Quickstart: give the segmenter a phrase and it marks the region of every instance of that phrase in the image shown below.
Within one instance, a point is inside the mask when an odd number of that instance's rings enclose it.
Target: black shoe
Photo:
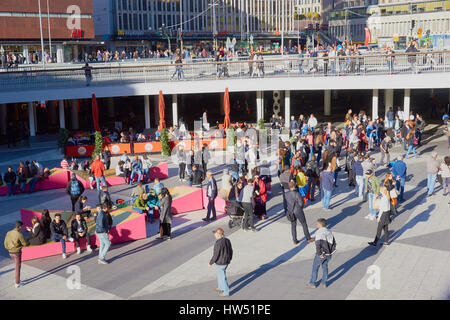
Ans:
[[[297,240],[297,241],[292,242],[294,243],[292,244],[297,245],[301,242]]]
[[[207,218],[205,218],[201,219],[205,222],[209,222],[211,220]]]
[[[210,221],[214,221],[218,219],[214,217],[210,219]]]
[[[368,242],[368,244],[375,247],[377,245],[373,242]]]

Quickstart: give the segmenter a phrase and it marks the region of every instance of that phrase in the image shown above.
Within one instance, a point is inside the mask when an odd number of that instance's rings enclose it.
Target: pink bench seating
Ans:
[[[109,234],[109,238],[112,244],[137,240],[146,238],[147,236],[145,217],[146,216],[132,212],[132,207],[128,207],[110,211],[114,222]],[[22,249],[22,260],[24,261],[51,256],[55,255],[62,254],[62,248],[61,243],[57,242],[56,243],[49,240],[47,243],[37,246],[29,246]],[[24,223],[24,227],[31,226],[31,219],[34,215],[41,219],[41,212],[28,209],[21,209],[21,218]],[[88,221],[89,231],[91,243],[99,246],[99,241],[95,233],[95,222],[91,223]],[[71,253],[76,251],[75,243],[66,242],[66,253]],[[62,217],[66,222],[68,226],[70,236],[70,225],[71,219],[68,212],[62,212]],[[80,247],[85,250],[86,242],[83,238],[80,242]],[[53,210],[49,212],[52,217],[59,211]]]
[[[66,188],[67,184],[70,179],[70,171],[65,169],[57,168],[50,170],[54,172],[47,178],[41,180],[37,183],[35,187],[35,191],[53,190],[54,189]],[[8,195],[9,191],[7,184],[0,186],[0,196]],[[19,184],[15,184],[14,192],[17,193],[19,192]],[[30,185],[27,183],[25,186],[25,192],[29,192]]]

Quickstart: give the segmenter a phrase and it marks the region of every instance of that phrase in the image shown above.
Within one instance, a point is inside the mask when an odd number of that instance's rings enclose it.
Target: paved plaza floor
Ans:
[[[162,242],[156,239],[157,224],[148,224],[148,238],[141,240],[112,246],[107,258],[111,263],[107,265],[97,265],[97,253],[72,254],[65,260],[58,256],[24,262],[22,268],[23,287],[15,289],[13,284],[14,267],[2,245],[0,251],[0,299],[195,299],[241,299],[245,300],[276,299],[450,299],[450,197],[444,198],[440,185],[433,197],[426,198],[426,160],[432,151],[438,152],[440,160],[449,153],[444,136],[434,138],[418,150],[421,154],[420,159],[407,159],[408,176],[405,192],[405,201],[399,206],[399,213],[390,225],[391,245],[371,247],[366,244],[374,239],[377,223],[363,218],[368,212],[368,203],[358,201],[353,188],[348,187],[345,172],[340,173],[337,187],[331,203],[332,211],[324,211],[319,201],[307,206],[305,212],[310,231],[314,237],[316,219],[325,217],[337,241],[337,251],[329,264],[329,287],[325,289],[309,289],[304,286],[310,278],[315,246],[305,242],[300,224],[297,229],[301,243],[295,247],[291,241],[290,225],[283,212],[281,189],[277,178],[273,179],[272,196],[267,204],[269,219],[256,221],[257,233],[245,232],[237,228],[229,229],[227,216],[220,214],[216,222],[204,223],[205,210],[174,216],[173,240]],[[27,195],[0,198],[0,233],[3,237],[19,217],[19,208],[70,209],[70,200],[64,190],[53,190]],[[207,268],[215,240],[211,231],[221,226],[233,244],[234,258],[228,269],[228,280],[232,289],[230,298],[219,298],[215,291],[217,284],[215,267]],[[79,267],[82,287],[76,290],[69,285],[74,266]],[[127,197],[132,189],[127,186],[111,187],[113,199]],[[97,196],[96,191],[86,190],[90,205],[95,205]],[[177,184],[177,178],[173,177],[163,182],[169,186]],[[377,175],[382,178],[387,170],[384,166],[377,169]],[[403,152],[399,145],[392,150],[394,156]],[[175,165],[170,165],[171,177],[176,173]],[[380,153],[375,153],[375,159],[380,160]],[[217,168],[217,179],[221,175]]]

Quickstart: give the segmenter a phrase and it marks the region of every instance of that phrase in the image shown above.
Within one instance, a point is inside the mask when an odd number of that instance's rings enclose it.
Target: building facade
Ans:
[[[290,0],[184,0],[93,0],[94,10],[95,31],[97,39],[106,40],[110,49],[119,48],[127,45],[150,46],[167,42],[167,36],[175,40],[180,30],[184,42],[204,40],[210,40],[214,37],[227,39],[227,37],[246,40],[251,34],[253,38],[264,37],[279,37],[280,33],[288,34],[293,31],[293,9],[294,1]],[[162,30],[163,24],[167,35],[163,34]]]
[[[368,26],[371,32],[372,38],[381,46],[389,46],[395,49],[401,49],[405,48],[408,42],[413,39],[418,43],[419,48],[450,49],[450,0],[440,1],[417,1],[391,0],[381,0],[383,1],[378,7],[369,8]]]
[[[77,60],[84,51],[86,46],[91,44],[94,37],[94,23],[92,17],[92,0],[85,0],[2,0],[0,4],[0,51],[7,54],[21,55],[26,63],[31,63],[38,55],[39,62],[41,58],[41,22],[42,24],[42,36],[44,40],[45,50],[44,56],[50,62],[50,54],[53,62],[60,62]],[[41,20],[39,13],[39,2],[41,9]]]

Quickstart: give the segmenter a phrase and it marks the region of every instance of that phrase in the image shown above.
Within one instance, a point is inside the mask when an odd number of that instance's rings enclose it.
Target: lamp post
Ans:
[[[40,27],[41,45],[41,58],[44,68],[45,68],[44,45],[43,37],[42,24],[42,20],[41,5],[40,0],[38,0],[39,15]]]
[[[182,4],[182,0],[178,0],[180,1],[180,53],[182,52],[183,48],[182,31],[183,33],[183,17]]]
[[[284,53],[284,29],[285,15],[285,11],[284,7],[285,3],[285,0],[282,0],[281,9],[282,13],[281,18],[282,16],[281,31],[281,55],[285,54]]]
[[[49,7],[49,0],[47,0],[47,11],[48,23],[48,27],[49,43],[49,54],[51,59],[52,57],[52,49],[51,32],[50,23],[50,19],[49,14],[50,16]]]

